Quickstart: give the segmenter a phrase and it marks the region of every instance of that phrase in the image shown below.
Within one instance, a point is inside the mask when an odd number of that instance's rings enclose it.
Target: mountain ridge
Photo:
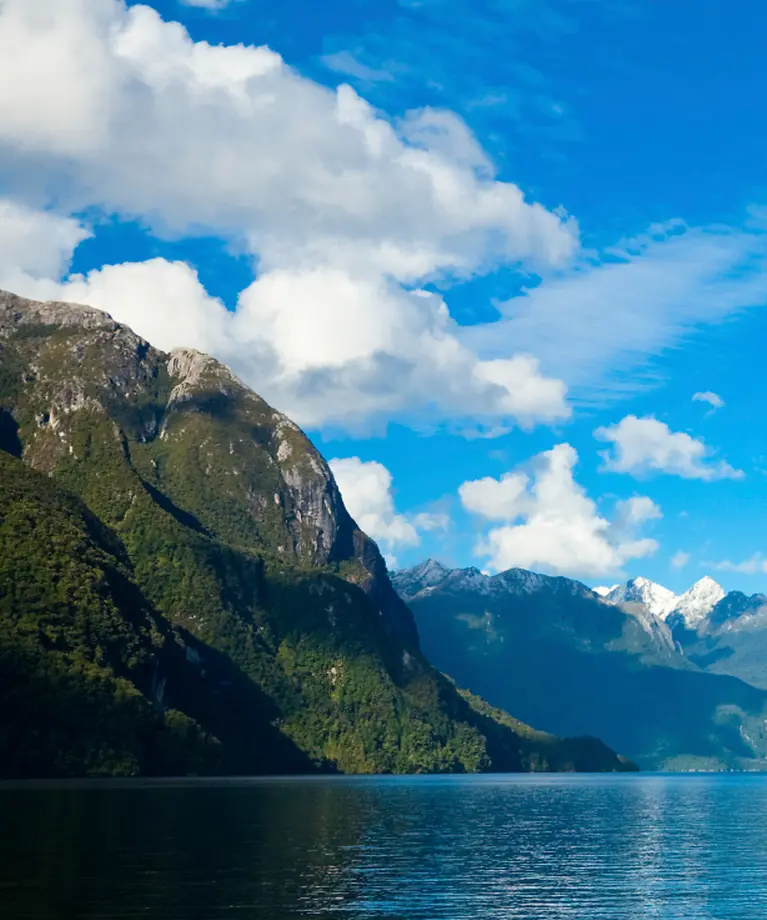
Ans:
[[[673,617],[678,622],[689,628],[703,620],[724,597],[725,593],[721,586],[710,576],[705,575],[679,596],[663,586],[644,577],[640,576],[629,579],[626,583],[615,585],[611,588],[593,588],[595,592],[607,600],[616,603],[639,603],[645,606],[650,613],[665,621]]]
[[[167,772],[168,758],[176,757],[174,772],[280,772],[303,769],[349,772],[425,772],[544,769],[627,769],[632,766],[594,739],[578,743],[546,736],[545,744],[458,690],[423,657],[411,612],[395,592],[379,550],[349,516],[328,465],[296,424],[267,404],[215,359],[186,348],[165,354],[101,311],[69,304],[35,302],[0,292],[0,442],[7,482],[19,485],[0,500],[0,523],[9,535],[18,518],[30,522],[12,565],[0,571],[0,597],[30,598],[0,609],[0,667],[12,662],[25,686],[43,686],[51,669],[73,691],[70,713],[79,726],[71,745],[56,729],[56,699],[49,694],[42,716],[23,708],[27,727],[45,739],[45,756],[18,750],[0,769],[53,774]],[[108,637],[126,614],[111,593],[107,574],[122,570],[161,645],[142,653],[154,678],[135,670],[129,647],[143,648],[142,632],[108,658],[97,635]],[[0,743],[17,745],[24,732],[12,704],[19,683],[0,680]],[[77,575],[77,547],[90,545],[84,521],[95,519],[113,550],[97,545],[88,550],[96,561],[88,582],[102,586],[93,597]],[[142,734],[130,751],[117,745],[126,696],[144,713]],[[64,597],[47,592],[50,563],[72,587]],[[83,703],[100,687],[100,716],[82,720]],[[46,503],[61,509],[59,529],[45,529]],[[30,623],[20,652],[20,612]],[[69,628],[86,614],[82,629]]]
[[[475,569],[451,569],[432,560],[428,565],[392,574],[393,582],[414,613],[424,649],[431,660],[463,686],[545,730],[570,734],[582,731],[602,737],[649,769],[767,769],[767,685],[745,682],[742,669],[729,666],[733,656],[706,637],[692,631],[695,644],[684,647],[684,619],[676,623],[670,613],[678,607],[677,595],[662,597],[664,617],[656,615],[643,603],[650,581],[639,579],[637,594],[621,590],[619,602],[602,596],[581,582],[514,569],[494,575],[483,575]],[[688,597],[709,605],[717,593],[705,579],[701,590],[689,592]],[[428,585],[418,583],[422,571],[428,572]],[[650,600],[658,601],[658,592],[650,591]],[[751,611],[752,623],[762,614]]]

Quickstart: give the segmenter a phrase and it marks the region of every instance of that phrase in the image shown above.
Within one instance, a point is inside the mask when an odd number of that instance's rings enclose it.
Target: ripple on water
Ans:
[[[4,833],[0,837],[0,902],[7,917],[55,920],[161,917],[165,920],[340,918],[427,920],[735,920],[767,919],[767,776],[547,776],[504,777],[343,778],[298,780],[130,783],[85,783],[0,786]]]

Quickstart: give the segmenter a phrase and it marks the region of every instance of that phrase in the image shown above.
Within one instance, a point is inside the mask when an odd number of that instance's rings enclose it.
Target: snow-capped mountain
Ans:
[[[574,580],[513,569],[492,576],[475,568],[457,569],[429,560],[414,568],[392,574],[393,584],[414,614],[423,651],[444,673],[497,706],[513,708],[520,718],[558,734],[599,736],[653,770],[711,763],[711,756],[725,766],[767,761],[767,741],[761,729],[767,720],[767,621],[760,632],[755,631],[767,617],[767,598],[721,598],[721,587],[705,578],[681,596],[643,577],[596,591]],[[732,722],[715,718],[719,712],[731,714]],[[685,628],[687,621],[700,623],[696,629]]]
[[[638,616],[645,631],[654,631],[653,620],[668,624],[672,628],[682,627],[689,630],[696,630],[726,594],[720,585],[709,576],[705,576],[680,596],[659,584],[640,576],[621,584],[594,587],[590,590],[606,602],[622,605],[631,605],[633,615]],[[451,568],[433,559],[428,560],[408,570],[395,573],[392,577],[398,592],[406,600],[437,590],[448,590],[452,593],[467,592],[490,595],[500,592],[529,593],[545,586],[568,590],[577,594],[588,590],[582,583],[569,579],[542,575],[518,567],[495,575],[487,574],[474,567],[464,568]]]
[[[687,629],[695,630],[725,596],[725,592],[719,584],[709,576],[705,576],[680,596],[662,586],[643,577],[634,578],[607,591],[601,587],[593,588],[595,592],[606,600],[618,604],[625,603],[641,605],[647,612],[671,625],[680,625]]]
[[[620,584],[615,584],[611,586],[597,586],[592,588],[593,592],[602,597],[609,595],[611,592],[620,587]]]
[[[712,611],[717,604],[725,597],[725,593],[721,586],[709,576],[705,576],[694,584],[689,590],[679,597],[676,606],[672,612],[679,615],[688,629],[695,629]]]
[[[615,603],[628,603],[641,605],[650,613],[663,620],[676,608],[679,600],[678,596],[668,589],[643,577],[636,577],[621,585],[616,586],[604,596],[606,600]]]
[[[399,595],[408,602],[417,597],[427,595],[438,589],[455,594],[466,592],[482,595],[507,594],[530,594],[545,587],[574,594],[590,594],[592,590],[580,582],[560,577],[541,575],[522,568],[513,568],[494,575],[487,574],[474,567],[452,569],[432,559],[426,561],[410,569],[392,573],[391,578]]]

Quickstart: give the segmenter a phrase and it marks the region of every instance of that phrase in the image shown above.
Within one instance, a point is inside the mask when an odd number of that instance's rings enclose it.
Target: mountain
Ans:
[[[596,586],[592,588],[592,591],[601,597],[605,597],[620,586],[616,584],[611,586]]]
[[[474,569],[452,569],[430,562],[393,576],[394,584],[414,613],[424,651],[437,667],[496,706],[515,712],[520,718],[556,734],[594,734],[649,769],[767,769],[767,692],[726,675],[708,673],[681,651],[664,619],[646,608],[647,598],[665,612],[678,607],[667,595],[642,579],[623,587],[620,604],[606,599],[577,581],[514,569],[490,577]]]
[[[716,603],[708,613],[687,625],[682,623],[676,624],[673,636],[690,660],[710,672],[736,676],[757,687],[767,689],[767,596],[760,594],[748,596],[738,591],[729,593]]]
[[[725,597],[725,593],[721,586],[709,576],[705,576],[694,584],[689,590],[679,597],[675,607],[667,619],[675,618],[688,629],[694,628],[710,614],[718,603]]]
[[[412,614],[394,590],[378,549],[349,516],[326,462],[296,425],[265,403],[216,360],[190,350],[161,353],[103,312],[70,304],[33,302],[0,292],[0,751],[0,774],[38,775],[296,772],[300,771],[389,772],[550,769],[626,769],[632,766],[594,739],[563,740],[536,732],[457,688],[430,665],[421,651]]]
[[[141,593],[122,542],[77,499],[57,488],[55,483],[0,450],[0,752],[0,776],[92,774],[259,772],[260,763],[289,773],[312,769],[309,759],[270,723],[276,713],[254,684],[248,683],[229,661],[181,630],[173,630]],[[242,732],[242,719],[247,717],[249,732]]]
[[[681,625],[686,628],[693,628],[706,617],[725,594],[720,585],[707,575],[697,582],[684,594],[678,595],[666,588],[643,577],[636,577],[621,585],[614,586],[610,589],[596,588],[592,590],[612,603],[634,603],[642,605],[646,611],[670,624]]]
[[[619,604],[626,595],[633,593],[631,586],[640,583],[644,596],[638,602],[649,617],[663,621],[670,631],[674,643],[692,663],[709,672],[737,677],[759,688],[767,689],[767,598],[760,594],[749,596],[737,591],[726,594],[720,585],[707,575],[679,597],[646,579],[635,579],[605,594],[606,599]]]
[[[614,603],[633,603],[642,605],[651,614],[663,619],[677,606],[678,598],[674,593],[663,587],[643,577],[638,577],[630,580],[625,585],[617,585],[604,595],[605,599]]]

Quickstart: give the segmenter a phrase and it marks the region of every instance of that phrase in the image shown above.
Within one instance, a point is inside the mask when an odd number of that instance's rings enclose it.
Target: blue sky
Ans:
[[[45,0],[0,0],[0,58],[17,68],[13,92],[0,90],[0,285],[31,296],[81,299],[108,310],[162,348],[189,344],[220,356],[267,398],[299,420],[333,466],[352,512],[402,567],[432,554],[450,564],[498,568],[516,564],[602,583],[641,573],[679,591],[708,572],[729,589],[767,590],[767,436],[760,417],[767,393],[761,358],[767,328],[767,191],[764,164],[766,59],[761,48],[767,12],[762,5],[624,0],[343,0],[326,6],[304,0],[129,4],[116,0],[62,0],[44,23]]]

